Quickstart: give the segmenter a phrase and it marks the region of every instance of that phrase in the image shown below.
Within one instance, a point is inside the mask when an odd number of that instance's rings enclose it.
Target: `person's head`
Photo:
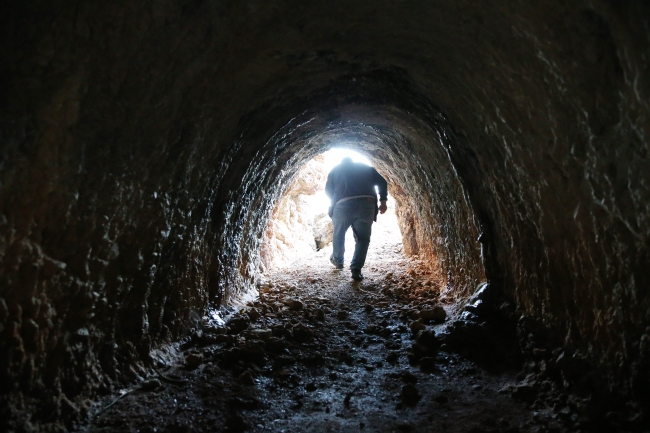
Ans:
[[[341,162],[341,164],[348,164],[353,162],[352,158],[350,157],[344,157]]]

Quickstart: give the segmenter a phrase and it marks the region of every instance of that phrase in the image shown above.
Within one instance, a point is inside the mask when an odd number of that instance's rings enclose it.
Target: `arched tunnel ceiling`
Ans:
[[[1,6],[0,23],[1,218],[3,381],[17,392],[36,392],[44,387],[74,398],[97,389],[105,378],[122,379],[120,366],[147,357],[150,349],[179,333],[189,313],[244,287],[254,275],[257,234],[276,198],[300,164],[328,146],[328,138],[354,136],[388,175],[409,189],[406,196],[423,224],[421,242],[430,236],[431,250],[450,272],[450,283],[467,293],[482,272],[475,235],[482,231],[487,278],[554,339],[587,355],[625,389],[638,387],[649,356],[643,343],[648,322],[648,138],[650,131],[648,6],[641,2],[578,1],[533,3],[444,1],[304,2],[297,1],[193,2],[28,2]],[[80,350],[69,342],[82,329],[90,333]],[[92,378],[80,376],[78,362],[102,372]],[[14,388],[23,369],[31,368],[33,379]]]
[[[402,79],[397,75],[384,73],[358,77],[367,84],[346,89],[343,93],[355,102],[342,105],[340,94],[336,92],[333,104],[331,89],[308,101],[314,109],[304,111],[277,132],[254,157],[240,186],[235,182],[224,187],[237,189],[237,197],[250,197],[252,205],[243,209],[267,208],[258,214],[241,211],[248,216],[235,217],[233,221],[247,221],[244,231],[236,222],[222,237],[222,244],[242,233],[243,242],[239,246],[253,251],[232,257],[256,257],[270,211],[302,164],[324,150],[345,143],[365,153],[390,182],[391,193],[400,203],[404,220],[415,219],[414,236],[421,256],[448,275],[447,287],[458,296],[468,296],[484,277],[479,255],[477,223],[464,195],[463,189],[442,143],[447,140],[444,128],[449,125],[430,105],[418,106],[418,96],[410,93],[407,85],[398,93],[392,95],[382,87],[389,79],[395,84]],[[383,97],[381,103],[375,98],[359,98],[359,92]],[[408,112],[409,108],[423,116],[430,116],[425,120]],[[256,266],[252,270],[243,273],[254,279]],[[260,242],[249,242],[253,238]],[[346,81],[353,82],[349,76]]]

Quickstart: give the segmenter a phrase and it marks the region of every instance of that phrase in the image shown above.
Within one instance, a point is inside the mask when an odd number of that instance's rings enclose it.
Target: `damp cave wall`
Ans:
[[[226,300],[253,281],[261,233],[271,209],[302,163],[328,147],[328,139],[353,137],[394,184],[407,188],[404,209],[417,209],[418,245],[439,262],[452,289],[467,297],[483,273],[527,319],[534,344],[560,345],[605,371],[607,384],[623,393],[639,393],[647,386],[650,351],[648,284],[648,136],[650,132],[649,9],[643,2],[551,1],[535,5],[504,2],[330,2],[312,5],[296,1],[253,2],[155,1],[97,3],[71,0],[48,2],[30,1],[0,6],[0,132],[2,163],[0,167],[0,377],[6,419],[44,423],[80,416],[98,392],[108,392],[116,381],[133,380],[153,347],[180,336],[190,310]],[[477,233],[483,233],[484,255],[478,258]]]

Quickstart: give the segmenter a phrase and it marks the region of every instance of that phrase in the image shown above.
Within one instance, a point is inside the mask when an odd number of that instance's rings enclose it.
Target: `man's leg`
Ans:
[[[356,217],[353,221],[352,226],[355,239],[355,251],[350,266],[353,274],[353,278],[358,279],[364,278],[360,274],[360,269],[364,266],[370,241],[372,224],[374,219],[375,207],[375,203],[363,201],[359,203]],[[360,278],[355,278],[355,274],[359,274]]]
[[[353,209],[348,202],[344,202],[335,205],[332,216],[333,228],[333,251],[330,260],[337,269],[342,269],[344,260],[345,246],[345,235],[353,220],[352,215]]]

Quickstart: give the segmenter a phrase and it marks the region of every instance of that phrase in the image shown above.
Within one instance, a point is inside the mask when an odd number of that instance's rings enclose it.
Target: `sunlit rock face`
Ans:
[[[271,216],[261,249],[262,270],[279,267],[285,267],[300,258],[311,255],[315,251],[330,243],[332,238],[332,224],[326,212],[329,201],[325,198],[325,202],[320,202],[317,193],[324,191],[327,175],[323,156],[320,155],[303,165],[284,195],[278,202]]]
[[[201,310],[208,302],[223,303],[255,284],[261,246],[272,210],[300,167],[339,138],[353,139],[388,180],[403,212],[400,219],[407,247],[444,272],[448,292],[460,300],[470,295],[478,282],[487,279],[529,319],[531,344],[563,349],[604,372],[604,384],[623,393],[640,393],[649,388],[649,244],[648,139],[650,135],[648,6],[642,2],[552,1],[531,3],[447,1],[427,2],[287,2],[204,2],[16,3],[0,6],[0,133],[2,160],[0,175],[0,370],[6,422],[23,422],[46,423],[82,415],[88,398],[138,374],[137,362],[147,363],[151,348],[180,335],[192,309]]]

